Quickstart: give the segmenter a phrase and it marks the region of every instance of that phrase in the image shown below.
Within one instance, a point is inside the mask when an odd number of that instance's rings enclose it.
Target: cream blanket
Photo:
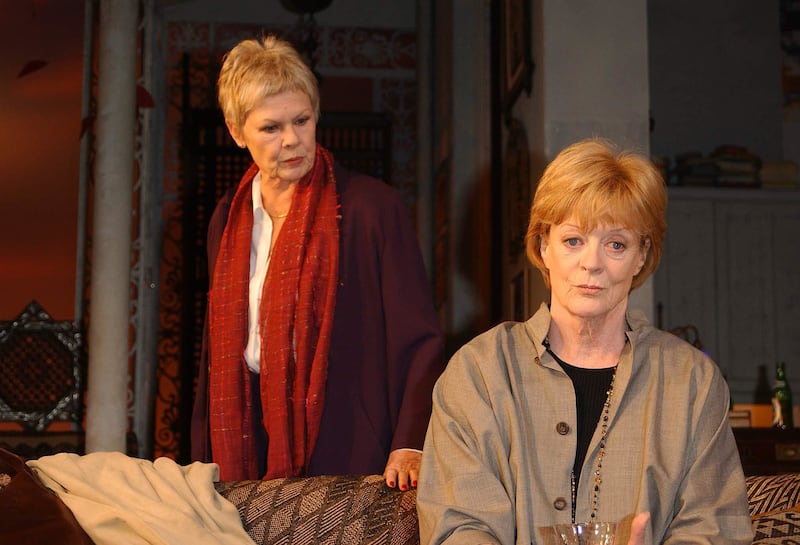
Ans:
[[[159,458],[153,462],[130,457],[116,452],[99,452],[82,456],[66,453],[43,457],[27,462],[47,487],[55,492],[71,510],[78,521],[96,545],[254,545],[244,529],[236,507],[217,493],[213,484],[218,477],[218,465],[196,462],[183,467],[168,458]]]

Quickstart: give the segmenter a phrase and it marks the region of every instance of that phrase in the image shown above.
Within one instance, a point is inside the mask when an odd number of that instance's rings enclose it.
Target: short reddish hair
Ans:
[[[640,286],[657,267],[661,257],[666,229],[666,215],[667,195],[663,179],[659,171],[648,158],[630,151],[619,150],[605,139],[592,138],[575,143],[561,151],[547,167],[538,183],[530,212],[529,226],[526,236],[526,249],[529,260],[542,273],[546,286],[550,287],[549,271],[544,264],[540,251],[542,238],[548,235],[551,227],[562,223],[574,216],[582,229],[590,230],[600,225],[620,225],[639,233],[646,256],[642,269],[633,279],[631,289]]]

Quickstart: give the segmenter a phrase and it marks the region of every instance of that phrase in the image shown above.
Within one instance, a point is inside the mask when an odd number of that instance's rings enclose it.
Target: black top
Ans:
[[[589,444],[600,419],[614,373],[615,367],[595,369],[576,367],[563,361],[547,347],[548,352],[552,355],[572,381],[576,396],[577,430],[577,446],[573,469],[576,485],[580,479],[581,469],[586,456]]]

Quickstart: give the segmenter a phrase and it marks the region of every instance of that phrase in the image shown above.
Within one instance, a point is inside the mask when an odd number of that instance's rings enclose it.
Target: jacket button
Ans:
[[[553,505],[555,509],[560,511],[564,510],[567,506],[567,501],[562,497],[557,497],[553,503]]]
[[[567,435],[570,431],[570,426],[565,422],[559,422],[556,426],[556,431],[561,435]]]

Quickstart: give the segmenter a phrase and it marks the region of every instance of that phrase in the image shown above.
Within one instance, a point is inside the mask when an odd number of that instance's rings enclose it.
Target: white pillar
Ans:
[[[86,430],[86,452],[115,451],[125,452],[128,408],[127,395],[129,348],[128,332],[129,328],[132,192],[134,161],[137,20],[139,2],[135,0],[101,0],[99,14],[98,96],[97,102],[92,243],[92,259],[88,348],[89,355]]]

